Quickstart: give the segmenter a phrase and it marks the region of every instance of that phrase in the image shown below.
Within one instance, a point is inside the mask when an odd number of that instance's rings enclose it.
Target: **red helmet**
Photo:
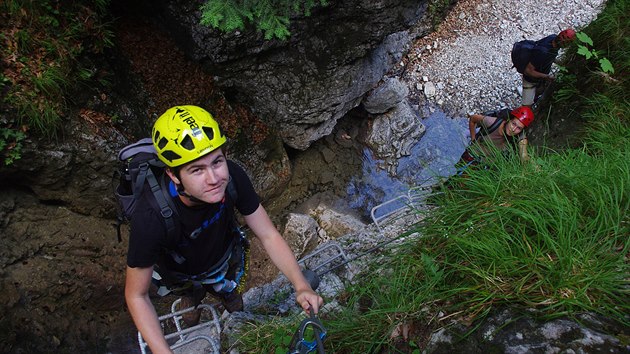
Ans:
[[[562,30],[558,35],[558,39],[563,42],[570,42],[576,39],[576,32],[572,29],[569,28],[569,29]]]
[[[512,116],[516,118],[526,127],[527,127],[532,123],[534,119],[534,115],[532,109],[528,106],[522,106],[515,109],[510,112]]]

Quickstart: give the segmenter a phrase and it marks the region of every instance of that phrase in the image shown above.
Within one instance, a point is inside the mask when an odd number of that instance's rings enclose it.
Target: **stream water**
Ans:
[[[431,186],[443,178],[447,178],[456,172],[454,165],[459,159],[465,149],[468,139],[467,120],[448,117],[443,111],[435,110],[431,115],[421,121],[426,127],[425,134],[413,147],[409,156],[399,158],[395,176],[391,176],[387,171],[381,168],[383,162],[374,158],[372,153],[367,148],[363,151],[361,171],[359,175],[352,177],[346,189],[350,206],[365,216],[369,216],[374,207],[405,193],[411,188],[418,187]],[[378,213],[388,213],[388,208],[378,208]]]

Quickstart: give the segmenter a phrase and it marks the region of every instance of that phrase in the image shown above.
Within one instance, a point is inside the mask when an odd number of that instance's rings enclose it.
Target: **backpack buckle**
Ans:
[[[161,210],[161,214],[164,218],[168,218],[172,217],[173,213],[173,210],[171,208],[167,207],[162,209]]]

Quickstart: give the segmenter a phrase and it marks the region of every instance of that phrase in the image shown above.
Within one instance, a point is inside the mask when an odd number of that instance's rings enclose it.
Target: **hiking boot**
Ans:
[[[201,309],[197,308],[193,298],[186,296],[182,296],[180,302],[179,306],[179,310],[183,310],[192,307],[196,307],[189,311],[182,314],[182,319],[187,327],[192,327],[200,323]]]
[[[225,295],[220,297],[220,300],[225,309],[230,313],[234,312],[243,311],[244,308],[242,296],[239,292],[234,291]]]

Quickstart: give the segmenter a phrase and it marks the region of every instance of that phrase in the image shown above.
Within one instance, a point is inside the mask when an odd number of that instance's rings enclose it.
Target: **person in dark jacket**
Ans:
[[[541,92],[544,88],[544,83],[555,80],[554,76],[550,74],[552,66],[556,59],[558,54],[558,50],[567,46],[576,39],[576,32],[572,29],[565,29],[557,35],[550,35],[537,41],[535,46],[530,52],[530,58],[529,62],[524,69],[522,79],[523,88],[522,97],[522,105],[526,106],[530,106],[534,103],[535,99]]]

